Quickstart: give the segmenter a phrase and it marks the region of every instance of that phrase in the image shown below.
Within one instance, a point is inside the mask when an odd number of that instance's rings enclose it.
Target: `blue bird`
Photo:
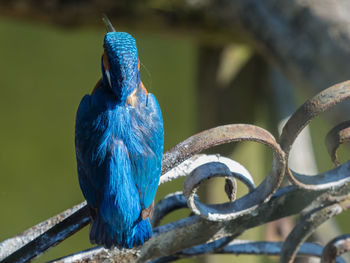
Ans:
[[[95,87],[90,95],[85,95],[81,101],[76,116],[75,140],[77,165],[80,186],[90,208],[91,215],[90,242],[109,248],[116,246],[130,248],[144,244],[152,235],[152,228],[149,220],[153,212],[154,200],[160,177],[164,135],[161,111],[155,96],[146,90],[140,79],[140,63],[135,39],[129,34],[124,32],[116,32],[106,16],[105,21],[108,32],[104,38],[104,52],[101,59],[102,77]]]

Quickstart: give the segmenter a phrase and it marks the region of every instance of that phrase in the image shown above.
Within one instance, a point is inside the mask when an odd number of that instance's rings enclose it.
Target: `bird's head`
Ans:
[[[123,32],[116,32],[107,17],[104,18],[108,32],[105,36],[104,41],[104,51],[101,62],[102,70],[102,80],[103,84],[112,89],[118,100],[122,103],[127,98],[140,83],[139,63],[137,47],[135,39],[130,34]]]

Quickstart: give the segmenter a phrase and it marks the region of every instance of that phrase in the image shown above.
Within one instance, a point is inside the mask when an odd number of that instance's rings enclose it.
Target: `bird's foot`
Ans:
[[[141,215],[142,219],[145,220],[147,218],[151,219],[153,215],[154,205],[154,200],[151,205],[147,208],[142,210]]]

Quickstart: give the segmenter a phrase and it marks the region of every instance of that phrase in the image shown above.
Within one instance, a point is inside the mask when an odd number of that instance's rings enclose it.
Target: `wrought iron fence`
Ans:
[[[326,89],[304,103],[289,119],[285,125],[278,141],[266,130],[257,126],[246,124],[234,124],[217,127],[197,134],[182,142],[164,154],[160,184],[167,183],[180,177],[186,177],[183,190],[168,195],[156,204],[152,224],[154,228],[154,235],[144,246],[131,249],[116,249],[109,250],[97,247],[58,259],[52,262],[107,262],[169,262],[179,258],[196,256],[205,253],[228,254],[280,255],[280,262],[293,262],[297,255],[320,257],[322,262],[345,262],[340,255],[350,249],[350,235],[342,235],[331,241],[325,246],[305,241],[322,223],[350,208],[349,196],[350,186],[350,161],[340,165],[337,156],[338,146],[350,139],[350,122],[341,123],[332,129],[326,137],[326,146],[335,165],[334,169],[312,176],[305,175],[292,171],[288,166],[288,158],[292,144],[300,133],[312,119],[336,105],[350,98],[350,81],[345,81]],[[87,206],[84,202],[29,229],[23,233],[0,243],[0,262],[25,262],[39,255],[49,248],[59,243],[88,224],[90,220]],[[270,172],[257,187],[252,177],[242,165],[231,159],[217,155],[199,154],[204,150],[222,144],[244,141],[253,141],[270,147],[273,151],[273,160]],[[280,218],[301,213],[304,213],[284,242],[250,241],[235,239],[246,230]],[[225,190],[230,202],[212,205],[202,203],[195,193],[202,183],[214,177],[222,177],[226,179]],[[185,207],[190,208],[194,215],[171,223],[160,225],[161,219],[170,212]],[[248,193],[240,198],[236,199],[236,180],[241,180],[248,189]],[[292,185],[280,187],[285,174]]]

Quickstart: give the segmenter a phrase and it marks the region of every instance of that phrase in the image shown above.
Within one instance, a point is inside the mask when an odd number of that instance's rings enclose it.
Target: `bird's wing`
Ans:
[[[161,170],[161,163],[163,152],[163,144],[164,140],[163,123],[161,112],[157,101],[153,94],[149,93],[147,95],[147,103],[145,108],[139,110],[144,111],[145,124],[148,128],[144,135],[147,141],[147,145],[150,149],[144,160],[142,164],[142,169],[139,169],[139,173],[133,173],[135,183],[139,191],[140,195],[140,200],[142,209],[148,208],[152,203],[154,199],[158,186]]]
[[[105,148],[103,157],[94,158],[97,152],[96,145],[101,145],[101,138],[104,139],[104,125],[99,121],[99,116],[91,105],[91,97],[87,94],[82,100],[77,111],[76,122],[76,133],[75,138],[79,180],[80,185],[85,198],[90,206],[97,209],[103,220],[110,228],[113,233],[122,233],[127,230],[132,228],[135,222],[140,215],[141,209],[139,194],[131,174],[131,167],[128,150],[121,138],[115,138],[111,144],[105,144]]]
[[[100,212],[105,222],[107,222],[112,226],[113,230],[121,233],[125,230],[132,227],[140,215],[141,209],[138,190],[135,186],[131,173],[131,167],[128,150],[121,139],[116,139],[113,144],[111,151],[106,157],[106,168],[105,172],[106,178],[105,184],[103,188],[103,194],[100,206]]]
[[[96,208],[99,202],[100,190],[98,183],[94,179],[91,173],[93,169],[88,153],[89,142],[91,138],[90,130],[92,117],[91,101],[91,97],[89,95],[85,95],[81,101],[76,115],[75,136],[75,142],[77,163],[78,173],[80,186],[82,190],[84,196],[88,203],[91,207]]]

